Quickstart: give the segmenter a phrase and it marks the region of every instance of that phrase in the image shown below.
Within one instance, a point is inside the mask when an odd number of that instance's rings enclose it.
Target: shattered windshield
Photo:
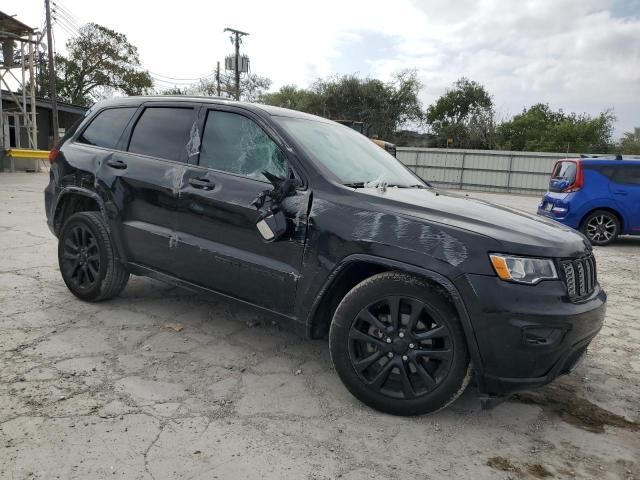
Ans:
[[[275,117],[277,122],[298,142],[312,160],[323,166],[336,176],[341,183],[354,187],[375,187],[382,186],[413,187],[422,188],[426,187],[425,183],[413,174],[396,159],[363,135],[345,126],[318,121],[287,117]]]

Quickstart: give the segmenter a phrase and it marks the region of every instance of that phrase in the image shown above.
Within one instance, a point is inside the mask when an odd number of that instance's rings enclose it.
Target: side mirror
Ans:
[[[268,242],[276,241],[286,233],[287,227],[287,221],[284,213],[280,208],[280,203],[288,196],[295,194],[297,182],[293,179],[289,179],[275,176],[266,171],[262,173],[272,184],[274,189],[262,191],[252,203],[258,210],[259,214],[256,224],[256,228],[264,240]],[[265,205],[268,199],[268,203],[265,207]]]
[[[277,240],[285,234],[287,228],[285,215],[281,210],[275,211],[277,212],[268,211],[257,220],[256,227],[264,240],[270,242]]]

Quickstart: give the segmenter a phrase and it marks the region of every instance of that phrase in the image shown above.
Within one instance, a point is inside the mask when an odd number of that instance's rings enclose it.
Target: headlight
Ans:
[[[490,260],[498,276],[503,280],[534,285],[542,280],[558,278],[555,266],[551,259],[519,257],[501,254],[490,254]]]

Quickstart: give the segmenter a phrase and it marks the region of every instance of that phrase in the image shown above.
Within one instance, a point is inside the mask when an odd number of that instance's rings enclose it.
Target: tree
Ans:
[[[130,43],[125,35],[94,23],[89,23],[80,28],[79,35],[67,42],[68,56],[56,55],[56,82],[58,95],[61,100],[80,105],[90,105],[98,99],[111,95],[114,91],[129,95],[146,94],[152,88],[152,80],[148,72],[141,69],[137,48]],[[39,84],[45,96],[50,96],[47,82],[40,79]],[[48,72],[45,67],[42,71],[42,77],[46,78]]]
[[[186,88],[181,88],[177,86],[172,87],[159,90],[156,91],[156,94],[161,95],[168,96],[172,96],[189,95],[189,90]]]
[[[615,118],[611,111],[605,111],[594,117],[584,114],[566,113],[561,110],[553,111],[548,104],[539,103],[534,105],[515,116],[509,121],[502,123],[497,129],[498,144],[502,148],[508,150],[541,151],[552,152],[607,153],[612,149],[612,141],[613,125]]]
[[[413,122],[420,122],[423,117],[422,106],[417,96],[422,86],[415,71],[406,70],[395,74],[392,80],[386,83],[376,79],[361,78],[356,75],[337,76],[318,80],[308,89],[299,89],[294,86],[285,86],[276,92],[263,95],[260,100],[264,103],[298,110],[336,120],[350,120],[364,122],[369,136],[377,135],[382,138],[390,138],[400,126]]]
[[[240,98],[242,101],[255,102],[268,90],[272,82],[269,78],[260,76],[254,73],[250,73],[240,77]],[[199,94],[211,96],[217,96],[218,92],[217,83],[215,77],[207,77],[200,80],[199,84],[193,87],[193,92]],[[223,72],[220,76],[220,95],[226,97],[235,98],[235,77],[233,73]]]
[[[444,146],[448,144],[448,138],[453,140],[453,146],[460,148],[472,148],[489,149],[494,147],[495,127],[495,114],[492,98],[485,88],[480,83],[461,77],[436,102],[428,107],[426,118],[437,140],[438,144]]]
[[[262,94],[259,100],[262,103],[300,111],[309,112],[314,109],[312,105],[315,98],[315,93],[305,89],[300,89],[293,85],[285,85],[276,92]]]
[[[621,154],[627,154],[640,155],[640,128],[636,128],[634,132],[625,132],[619,142],[618,147]]]

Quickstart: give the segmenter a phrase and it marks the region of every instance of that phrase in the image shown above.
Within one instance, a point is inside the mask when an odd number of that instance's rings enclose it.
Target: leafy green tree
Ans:
[[[300,111],[309,112],[314,110],[313,103],[316,98],[315,93],[305,89],[300,89],[293,85],[285,85],[275,92],[267,93],[263,94],[259,100],[262,103]]]
[[[240,100],[250,102],[256,102],[261,98],[270,87],[272,82],[269,78],[260,76],[254,73],[250,73],[245,75],[241,75],[240,82]],[[218,96],[218,86],[215,77],[202,78],[199,83],[190,89],[191,93],[212,96]],[[233,73],[223,72],[220,76],[220,95],[229,98],[235,98],[236,89],[235,88],[235,77]]]
[[[177,86],[172,87],[159,90],[156,91],[156,94],[160,95],[171,96],[189,95],[189,89],[187,88],[181,88]]]
[[[532,151],[592,153],[605,153],[611,151],[612,147],[613,124],[616,118],[611,111],[605,111],[594,117],[584,114],[566,113],[561,110],[553,111],[548,104],[539,103],[534,105],[515,116],[509,121],[502,123],[497,129],[498,144],[502,149]]]
[[[640,128],[636,128],[634,132],[625,132],[620,140],[618,147],[621,154],[627,154],[640,155]]]
[[[485,88],[477,82],[462,77],[427,109],[426,119],[439,145],[445,146],[450,138],[453,142],[450,146],[461,148],[470,148],[489,149],[494,147],[495,127],[495,112],[492,98]]]
[[[308,89],[299,89],[291,85],[283,87],[277,92],[265,94],[260,99],[263,103],[287,108],[291,108],[337,120],[349,120],[362,122],[366,125],[368,135],[383,138],[390,138],[399,127],[412,122],[416,123],[421,121],[423,117],[422,107],[418,95],[422,86],[415,72],[407,70],[397,73],[390,82],[383,82],[377,79],[361,78],[356,75],[337,76],[318,80]]]
[[[137,48],[129,42],[125,35],[94,23],[89,23],[80,28],[79,35],[67,42],[68,56],[56,55],[56,82],[58,95],[61,100],[80,105],[89,105],[98,99],[111,95],[115,92],[131,95],[145,94],[151,90],[152,80],[148,72],[141,69]],[[44,68],[39,82],[43,95],[50,96],[48,83],[41,78],[47,78],[48,71]]]

